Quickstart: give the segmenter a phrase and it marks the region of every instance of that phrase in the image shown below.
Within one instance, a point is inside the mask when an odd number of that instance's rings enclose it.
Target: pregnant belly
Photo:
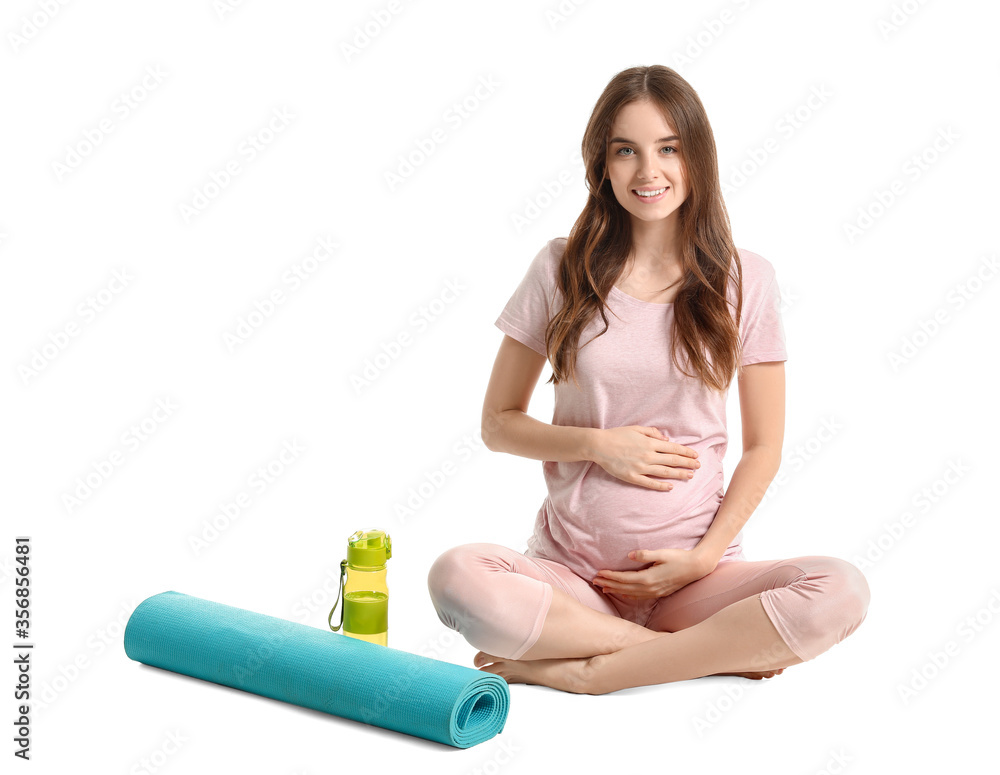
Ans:
[[[549,490],[542,530],[537,530],[533,547],[545,555],[569,565],[582,576],[596,569],[635,570],[648,564],[627,559],[633,549],[694,548],[711,525],[723,497],[723,476],[721,462],[713,451],[700,457],[703,464],[689,480],[669,479],[674,486],[670,491],[656,490],[619,480],[594,463],[545,463],[545,475]]]

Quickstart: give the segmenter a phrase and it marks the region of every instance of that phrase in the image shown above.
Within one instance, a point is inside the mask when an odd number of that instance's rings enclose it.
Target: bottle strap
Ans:
[[[340,581],[338,585],[337,599],[335,601],[328,618],[328,623],[332,631],[339,631],[343,623],[344,609],[343,604],[341,607],[341,614],[340,621],[335,628],[332,623],[332,617],[342,596],[344,585],[344,579],[346,571],[347,559],[341,561],[341,572]]]

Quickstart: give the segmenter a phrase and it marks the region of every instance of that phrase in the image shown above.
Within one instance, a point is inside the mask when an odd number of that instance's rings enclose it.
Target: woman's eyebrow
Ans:
[[[609,140],[609,144],[617,143],[638,144],[633,141],[620,137],[614,137]],[[653,142],[659,143],[672,141],[681,139],[678,136],[675,135],[659,139]]]

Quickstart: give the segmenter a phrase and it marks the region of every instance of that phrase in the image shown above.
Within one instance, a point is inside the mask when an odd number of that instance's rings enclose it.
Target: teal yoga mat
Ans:
[[[170,591],[149,597],[134,609],[124,632],[124,649],[129,658],[146,664],[349,719],[462,748],[474,746],[503,731],[509,708],[509,690],[505,680],[494,674],[362,641],[338,633]]]

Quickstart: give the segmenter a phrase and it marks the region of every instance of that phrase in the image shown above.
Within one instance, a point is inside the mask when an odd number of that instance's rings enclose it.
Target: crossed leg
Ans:
[[[858,568],[838,558],[815,556],[759,562],[721,562],[711,574],[656,602],[644,627],[616,616],[617,610],[595,587],[557,563],[529,558],[498,545],[472,544],[447,551],[432,569],[428,583],[440,617],[481,650],[474,664],[509,681],[539,684],[571,692],[599,694],[630,687],[663,683],[715,674],[762,676],[815,657],[853,632],[865,617],[869,599],[868,585]],[[519,626],[503,615],[504,610],[521,612]],[[485,577],[472,571],[476,564],[494,571]],[[472,596],[450,595],[460,586]],[[530,626],[524,626],[524,613],[535,616]],[[490,599],[482,606],[483,590],[488,587]],[[521,577],[514,590],[509,586],[514,577]],[[465,570],[461,584],[454,576]]]

